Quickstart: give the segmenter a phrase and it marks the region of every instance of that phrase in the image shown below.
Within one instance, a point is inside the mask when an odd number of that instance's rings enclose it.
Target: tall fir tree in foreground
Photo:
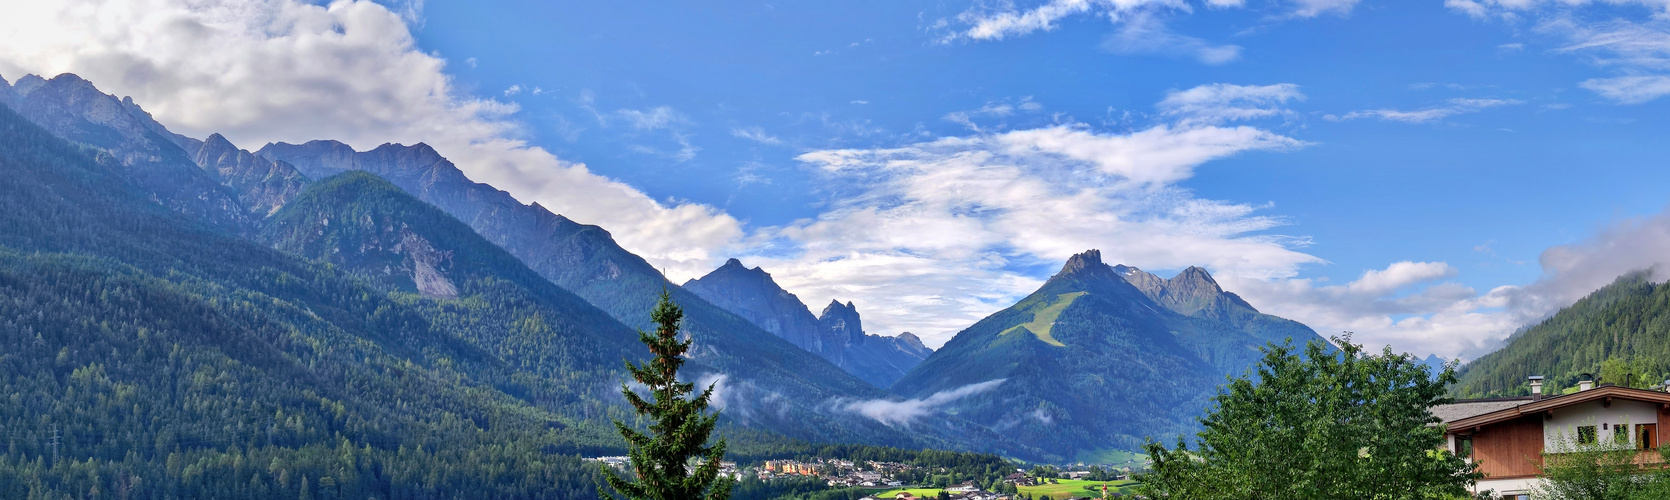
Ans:
[[[1291,344],[1269,346],[1255,376],[1239,377],[1220,390],[1198,436],[1199,446],[1191,451],[1181,439],[1172,450],[1152,441],[1146,447],[1152,461],[1152,472],[1141,477],[1141,493],[1151,498],[1204,500],[1281,499],[1444,499],[1467,497],[1466,487],[1480,477],[1474,465],[1442,449],[1444,432],[1428,408],[1448,401],[1446,386],[1455,382],[1454,366],[1447,366],[1436,378],[1410,355],[1386,351],[1374,356],[1346,339],[1335,338],[1339,351],[1332,352],[1319,342],[1308,343],[1301,356]]]
[[[734,483],[728,478],[718,478],[718,471],[726,449],[723,438],[710,448],[706,444],[719,415],[705,413],[714,388],[710,386],[694,398],[689,397],[695,384],[678,382],[677,373],[684,361],[681,356],[690,348],[691,341],[678,339],[678,329],[683,316],[682,309],[671,301],[670,293],[664,289],[651,315],[657,329],[652,333],[639,330],[640,340],[648,346],[654,358],[644,365],[626,364],[635,379],[649,388],[652,401],[648,401],[623,384],[622,392],[638,413],[652,419],[648,433],[640,432],[618,421],[614,423],[631,448],[629,456],[637,481],[628,481],[605,464],[602,471],[608,486],[630,500],[720,500],[728,498]],[[599,487],[599,495],[605,498],[620,498]],[[692,469],[689,464],[694,457],[701,459]]]

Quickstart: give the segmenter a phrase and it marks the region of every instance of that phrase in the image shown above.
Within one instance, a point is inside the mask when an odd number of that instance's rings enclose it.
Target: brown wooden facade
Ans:
[[[1658,407],[1656,422],[1652,431],[1656,438],[1648,444],[1655,448],[1670,440],[1670,393],[1609,386],[1543,399],[1511,408],[1448,422],[1448,433],[1459,439],[1471,439],[1472,459],[1480,464],[1480,471],[1489,479],[1506,479],[1535,477],[1540,475],[1543,462],[1545,419],[1550,418],[1554,409],[1590,402],[1598,402],[1608,407],[1615,401],[1637,401],[1653,403]],[[1661,463],[1662,459],[1657,450],[1642,450],[1635,459],[1638,464]]]
[[[1471,435],[1474,461],[1480,464],[1479,471],[1491,478],[1531,477],[1541,474],[1542,456],[1544,445],[1544,424],[1539,416],[1526,416],[1484,427]]]

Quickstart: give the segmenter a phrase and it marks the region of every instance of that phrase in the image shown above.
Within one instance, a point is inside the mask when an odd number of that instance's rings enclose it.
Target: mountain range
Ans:
[[[1076,255],[1038,291],[960,332],[937,352],[909,333],[887,336],[866,332],[856,303],[832,301],[818,315],[764,271],[732,259],[704,277],[675,285],[599,227],[579,223],[476,181],[428,145],[385,144],[362,152],[340,142],[272,143],[249,152],[216,133],[200,140],[170,132],[130,99],[107,95],[74,74],[44,79],[31,75],[0,86],[4,214],[0,218],[0,299],[32,298],[8,304],[0,363],[14,392],[58,395],[28,373],[51,373],[59,386],[88,376],[107,384],[75,394],[137,393],[157,405],[179,405],[165,421],[142,415],[110,421],[104,406],[50,395],[0,414],[0,422],[41,421],[43,408],[70,408],[54,417],[127,428],[132,440],[153,444],[138,460],[148,464],[177,452],[219,461],[232,449],[283,445],[264,458],[309,462],[308,447],[369,446],[368,456],[418,472],[442,466],[398,453],[463,442],[457,453],[518,453],[556,475],[581,474],[576,461],[529,459],[534,455],[619,452],[608,420],[631,417],[621,399],[622,361],[644,358],[634,330],[646,327],[656,296],[666,290],[687,313],[683,328],[695,342],[686,371],[692,381],[713,386],[733,452],[754,457],[817,442],[986,451],[1035,460],[1089,459],[1189,430],[1217,383],[1254,365],[1265,342],[1320,340],[1297,322],[1265,315],[1194,267],[1166,280],[1132,267],[1105,265],[1095,250]],[[39,304],[60,304],[80,317],[38,315]],[[97,443],[91,423],[73,438]],[[325,465],[295,474],[327,474]]]
[[[1241,375],[1262,356],[1259,348],[1269,343],[1323,341],[1315,332],[1299,323],[1263,314],[1232,293],[1224,292],[1204,269],[1190,268],[1170,279],[1162,279],[1132,267],[1105,265],[1097,249],[1073,256],[1045,285],[1018,303],[985,318],[961,332],[890,389],[913,399],[956,392],[965,395],[946,406],[950,413],[1078,460],[1095,461],[1117,450],[1133,450],[1149,438],[1164,438],[1189,432],[1226,375]]]
[[[896,336],[873,335],[864,331],[861,318],[854,304],[831,301],[816,318],[799,298],[783,289],[761,267],[747,268],[734,257],[719,268],[700,278],[687,281],[682,287],[701,297],[806,350],[817,354],[870,384],[885,388],[903,376],[933,352],[907,331]]]

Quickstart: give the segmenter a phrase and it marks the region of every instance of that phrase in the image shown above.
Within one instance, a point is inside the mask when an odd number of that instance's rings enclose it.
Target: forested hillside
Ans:
[[[453,369],[462,360],[490,360],[491,355],[425,325],[420,312],[352,280],[261,246],[225,236],[181,217],[127,187],[114,170],[4,108],[0,113],[0,273],[0,391],[10,398],[0,409],[6,449],[0,471],[0,496],[15,498],[50,493],[81,497],[92,491],[226,497],[298,496],[305,484],[312,492],[430,492],[467,489],[501,495],[588,496],[591,470],[572,455],[605,447],[608,435],[518,401]]]
[[[1670,286],[1654,282],[1651,272],[1643,271],[1625,275],[1548,318],[1513,335],[1502,348],[1463,366],[1454,392],[1464,397],[1528,394],[1527,375],[1546,376],[1549,392],[1575,387],[1581,374],[1606,375],[1602,381],[1623,385],[1627,376],[1631,385],[1643,387],[1663,381],[1670,366]]]

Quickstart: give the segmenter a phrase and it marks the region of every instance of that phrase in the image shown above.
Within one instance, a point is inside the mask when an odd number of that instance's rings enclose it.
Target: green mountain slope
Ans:
[[[524,403],[452,367],[460,363],[497,364],[493,356],[424,322],[422,312],[329,270],[208,228],[125,182],[120,166],[103,164],[9,110],[0,107],[0,335],[0,393],[12,395],[0,411],[8,449],[0,458],[0,497],[22,498],[32,493],[83,496],[121,491],[217,498],[297,497],[306,483],[311,495],[384,496],[470,490],[486,496],[590,497],[590,467],[563,453],[577,453],[610,442],[608,434]],[[61,435],[57,450],[46,447],[54,428]]]
[[[1670,322],[1670,286],[1652,281],[1651,272],[1643,271],[1625,275],[1548,318],[1511,336],[1502,348],[1462,366],[1454,392],[1463,396],[1495,396],[1528,394],[1527,376],[1542,374],[1553,389],[1575,387],[1581,373],[1599,374],[1603,363],[1612,358],[1633,361],[1638,365],[1626,372],[1635,374],[1635,381],[1659,382],[1670,366]],[[1605,380],[1621,384],[1623,380]]]
[[[1299,324],[1257,314],[1200,305],[1240,301],[1212,299],[1172,301],[1189,315],[1165,306],[1124,278],[1132,268],[1113,268],[1101,262],[1099,252],[1093,250],[1074,257],[1035,293],[967,328],[891,387],[894,392],[914,398],[956,398],[948,407],[958,415],[1063,456],[1088,458],[1110,449],[1134,449],[1148,438],[1166,438],[1195,429],[1194,421],[1225,374],[1238,374],[1252,366],[1241,350],[1257,354],[1257,348],[1278,332],[1301,343],[1318,337]],[[1179,279],[1199,285],[1211,279],[1188,270]],[[1224,294],[1213,284],[1198,293]]]

